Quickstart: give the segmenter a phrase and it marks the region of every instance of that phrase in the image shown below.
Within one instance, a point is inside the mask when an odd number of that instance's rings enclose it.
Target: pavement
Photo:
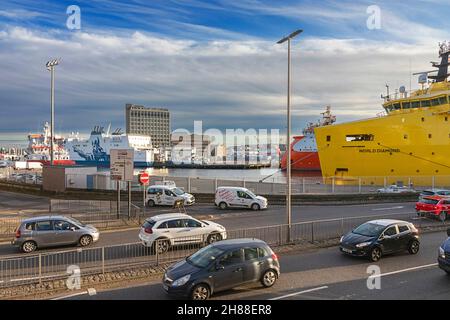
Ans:
[[[384,257],[376,264],[370,263],[366,259],[345,256],[335,247],[300,253],[280,254],[282,273],[277,283],[271,288],[266,289],[256,283],[215,294],[211,299],[230,300],[286,300],[330,299],[337,300],[362,299],[393,299],[397,300],[410,299],[450,299],[450,277],[436,266],[437,250],[439,246],[446,237],[445,231],[421,235],[421,249],[417,255],[411,255],[406,252]],[[160,281],[153,281],[144,285],[98,292],[94,295],[83,294],[66,298],[77,300],[155,300],[172,299],[163,292]],[[380,268],[381,275],[368,281],[373,284],[375,279],[380,279],[380,289],[369,289],[367,285],[369,274],[368,267],[376,265]]]

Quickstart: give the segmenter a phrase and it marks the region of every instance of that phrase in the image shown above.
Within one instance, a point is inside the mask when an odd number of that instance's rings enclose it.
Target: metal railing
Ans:
[[[175,262],[190,255],[202,247],[208,244],[208,234],[197,236],[172,239],[169,243],[166,239],[156,240],[150,247],[145,246],[140,242],[98,247],[78,248],[69,250],[17,255],[0,258],[0,287],[13,286],[32,283],[37,283],[53,279],[66,279],[68,275],[68,266],[74,266],[80,269],[81,275],[104,274],[108,272],[118,272],[137,267],[153,267],[165,263]],[[289,225],[279,225],[226,231],[227,239],[246,238],[255,238],[263,240],[274,247],[286,244],[316,243],[323,241],[335,240],[359,225],[369,220],[384,218],[394,218],[413,222],[420,230],[432,226],[446,227],[450,225],[450,221],[443,223],[436,220],[418,217],[415,213],[404,213],[400,214],[388,214],[373,216],[356,217],[310,221],[291,224],[291,239],[287,239]],[[164,245],[170,243],[169,247]]]

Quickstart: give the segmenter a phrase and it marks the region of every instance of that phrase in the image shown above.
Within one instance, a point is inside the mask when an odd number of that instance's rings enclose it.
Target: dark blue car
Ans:
[[[340,245],[340,252],[354,256],[367,257],[374,262],[378,261],[383,255],[399,252],[407,251],[411,254],[418,253],[420,246],[418,231],[412,223],[400,220],[386,219],[380,219],[367,222],[359,226],[341,238]]]
[[[447,233],[448,237],[439,248],[438,263],[440,268],[445,271],[449,276],[450,274],[450,229],[447,229]]]

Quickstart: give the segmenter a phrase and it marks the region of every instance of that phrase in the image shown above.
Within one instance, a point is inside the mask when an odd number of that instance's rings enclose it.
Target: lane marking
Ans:
[[[90,288],[85,291],[72,294],[59,297],[53,298],[50,300],[61,300],[70,298],[83,295],[87,295],[86,294],[90,296],[96,295],[97,293],[95,289],[96,288]]]
[[[396,207],[380,208],[376,208],[370,209],[373,211],[391,210],[399,209],[403,209],[405,207],[403,206],[394,206]]]
[[[267,300],[278,300],[289,297],[299,295],[306,293],[317,291],[321,290],[326,289],[329,287],[327,286],[321,286],[323,287],[314,288],[306,290],[293,293],[285,295],[282,296],[269,299]]]
[[[373,275],[369,276],[369,279],[374,278],[376,278],[390,275],[397,274],[410,271],[427,268],[434,267],[438,266],[438,263],[435,263],[431,264],[425,265],[409,268],[404,269],[391,272],[389,272],[377,275]]]

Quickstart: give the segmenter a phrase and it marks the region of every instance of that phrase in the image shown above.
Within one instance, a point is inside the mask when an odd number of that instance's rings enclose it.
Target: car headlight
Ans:
[[[439,255],[440,257],[445,259],[445,252],[443,248],[441,247],[439,247]]]
[[[181,286],[187,283],[187,282],[190,278],[191,274],[184,276],[178,279],[173,282],[172,286]]]
[[[365,247],[371,244],[371,242],[363,242],[358,244],[357,243],[356,247],[359,248]]]

